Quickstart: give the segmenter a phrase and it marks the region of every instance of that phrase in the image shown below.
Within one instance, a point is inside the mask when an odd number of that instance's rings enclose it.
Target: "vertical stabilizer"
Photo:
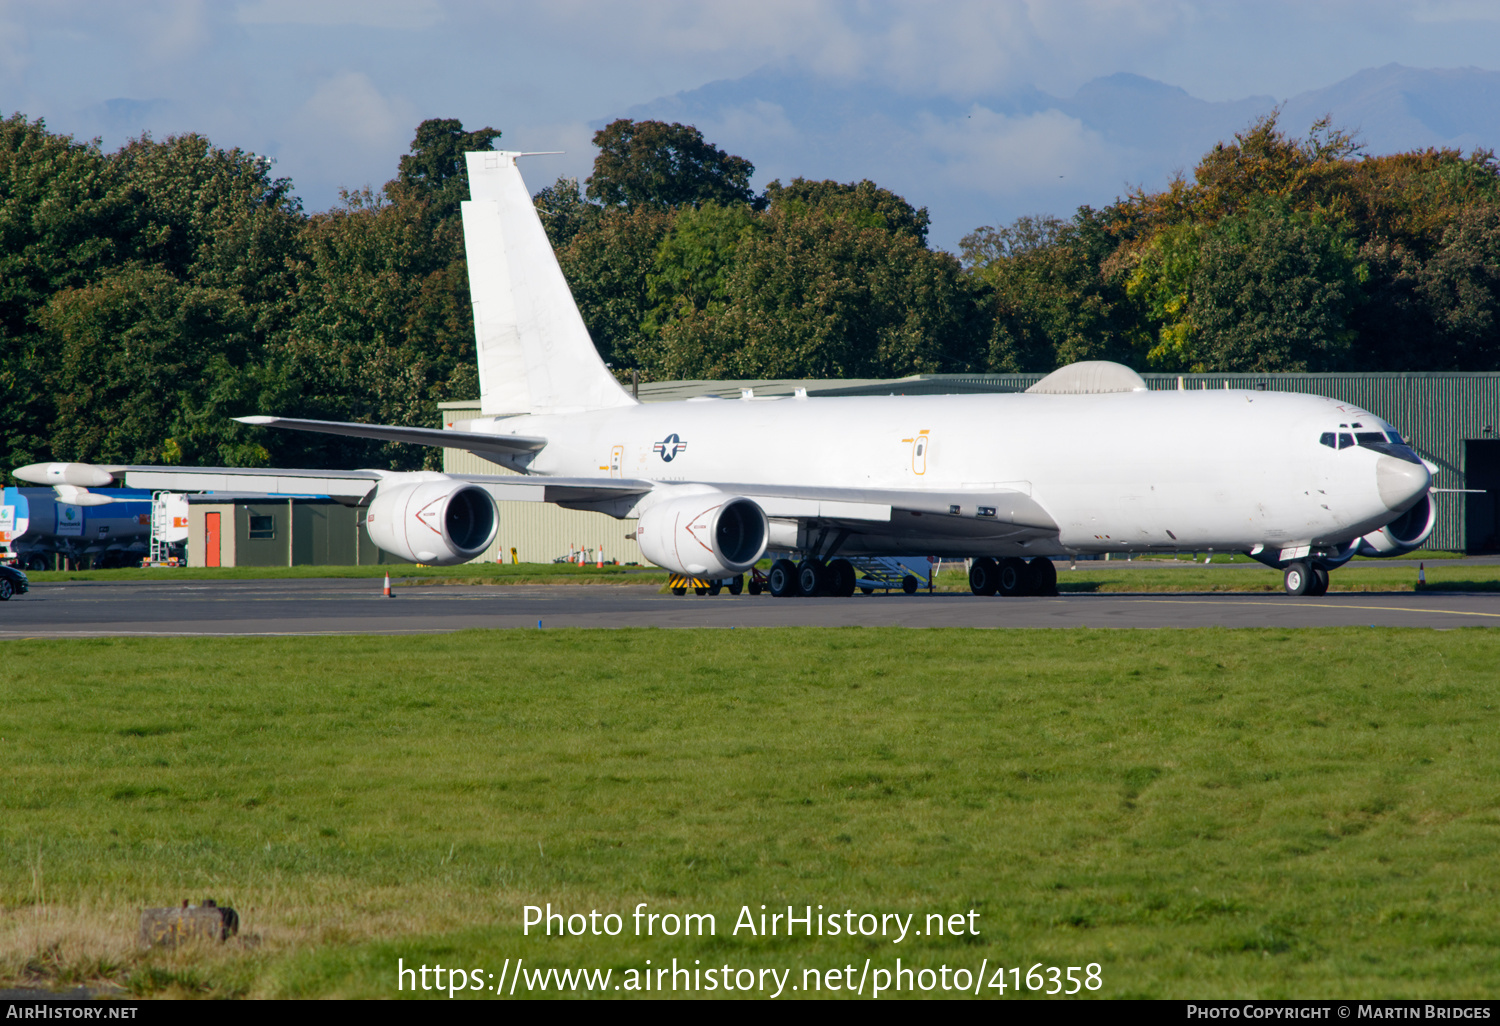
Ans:
[[[517,152],[493,151],[466,153],[471,199],[461,204],[478,354],[482,415],[576,412],[630,405],[636,403],[603,364],[583,322],[516,163]]]

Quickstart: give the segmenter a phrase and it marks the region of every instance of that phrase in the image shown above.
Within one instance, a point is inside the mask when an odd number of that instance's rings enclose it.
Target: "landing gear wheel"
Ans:
[[[773,597],[788,597],[796,594],[797,566],[788,559],[778,559],[773,562],[768,575],[770,591]]]
[[[710,594],[710,587],[695,587],[694,590],[695,595],[700,596],[704,596]]]
[[[909,574],[903,577],[902,584],[902,589],[904,593],[910,595],[916,593],[920,582],[916,576]]]
[[[1321,596],[1327,593],[1330,582],[1330,572],[1323,567],[1315,566],[1311,568],[1312,579],[1305,594],[1312,596]]]
[[[1284,586],[1288,595],[1301,596],[1308,594],[1310,586],[1313,580],[1313,576],[1307,564],[1300,561],[1292,563],[1285,568],[1284,575]]]
[[[748,590],[750,595],[755,596],[759,595],[765,590],[759,580],[752,577],[748,585]]]
[[[1058,595],[1056,569],[1051,559],[1044,557],[1034,557],[1028,565],[1029,573],[1032,584],[1032,594],[1040,596],[1054,596]]]
[[[670,590],[674,596],[685,596],[687,589],[684,587],[674,587]]]
[[[1008,557],[999,562],[999,594],[1008,597],[1022,596],[1031,593],[1031,581],[1028,567],[1025,561],[1016,557]]]
[[[986,596],[994,596],[999,588],[999,567],[995,560],[989,557],[981,557],[973,560],[969,574],[969,582],[972,594]]]
[[[859,589],[863,595],[872,595],[875,589],[873,587],[865,586],[861,586]]]
[[[732,596],[737,596],[741,594],[745,585],[744,574],[733,576],[728,580],[727,589]]]
[[[802,597],[815,597],[829,592],[829,572],[819,560],[809,558],[802,561],[797,568],[797,594]]]
[[[14,593],[14,587],[12,582],[8,578],[0,577],[0,601],[6,601],[10,599]]]
[[[840,558],[834,560],[828,564],[826,569],[830,579],[829,592],[833,595],[839,597],[851,597],[856,589],[857,574],[850,560]]]
[[[720,594],[723,588],[723,581],[716,579],[710,583],[706,593],[711,596],[716,596]]]

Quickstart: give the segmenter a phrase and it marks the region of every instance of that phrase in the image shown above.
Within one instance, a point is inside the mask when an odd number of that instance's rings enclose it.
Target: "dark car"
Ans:
[[[8,600],[14,595],[26,593],[29,589],[29,582],[25,573],[16,567],[5,564],[0,564],[0,601]]]

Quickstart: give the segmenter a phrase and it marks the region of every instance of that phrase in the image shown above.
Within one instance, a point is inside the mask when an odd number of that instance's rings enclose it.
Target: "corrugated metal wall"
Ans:
[[[1152,389],[1198,388],[1240,388],[1320,394],[1361,406],[1396,426],[1420,454],[1439,466],[1435,488],[1465,488],[1464,440],[1500,438],[1500,374],[1422,373],[1329,373],[1325,374],[1143,374]],[[579,545],[590,548],[603,543],[607,557],[627,562],[645,562],[634,542],[623,537],[634,529],[634,522],[537,503],[501,502],[500,538],[495,549],[506,552],[514,545],[522,561],[545,563]],[[687,394],[722,394],[740,386],[756,386],[757,394],[790,394],[792,384],[808,387],[810,394],[930,394],[1022,390],[1041,379],[1041,374],[930,375],[887,382],[700,382],[643,384],[641,392],[686,399]],[[1463,550],[1466,544],[1463,494],[1440,494],[1435,497],[1440,517],[1429,545],[1436,549]],[[502,469],[460,450],[444,450],[444,469],[462,473],[504,473]],[[445,408],[461,414],[463,404],[444,404]]]

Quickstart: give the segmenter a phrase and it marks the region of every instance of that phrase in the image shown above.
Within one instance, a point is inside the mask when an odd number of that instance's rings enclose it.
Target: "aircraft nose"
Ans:
[[[1431,483],[1431,478],[1425,466],[1382,455],[1376,465],[1376,476],[1379,495],[1384,504],[1392,511],[1403,512],[1412,507],[1421,496],[1425,494]]]

